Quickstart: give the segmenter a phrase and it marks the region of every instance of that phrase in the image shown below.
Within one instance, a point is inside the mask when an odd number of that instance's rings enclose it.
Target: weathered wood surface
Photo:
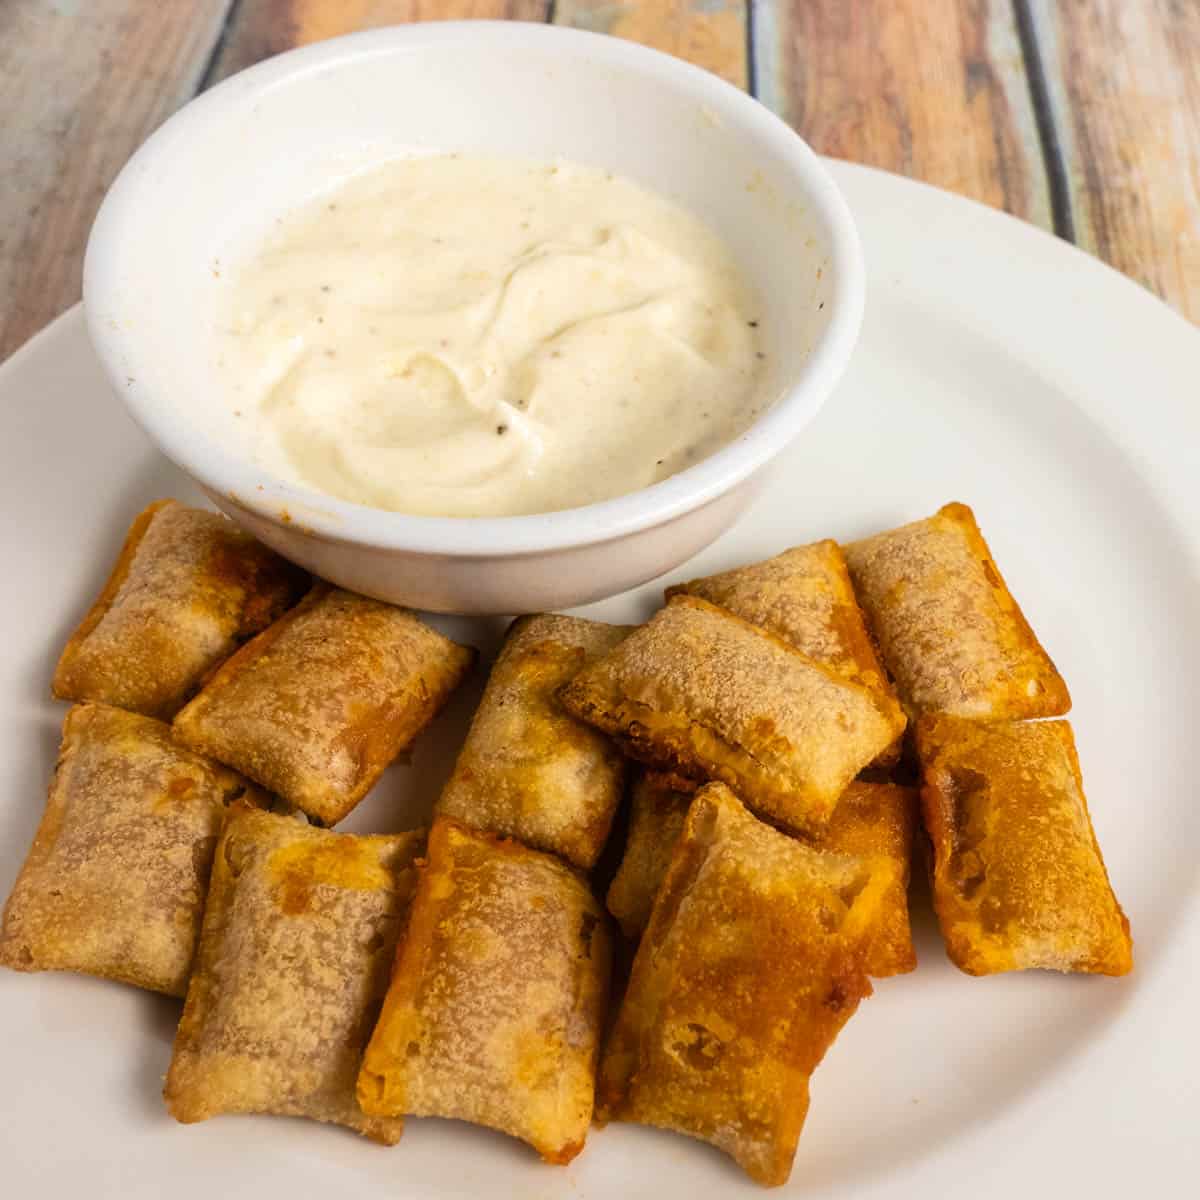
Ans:
[[[427,20],[510,19],[545,22],[549,11],[549,0],[239,0],[214,65],[213,82],[281,51],[363,29]]]
[[[554,23],[626,38],[681,57],[702,67],[743,88],[749,84],[747,44],[747,6],[739,0],[558,0],[554,7]]]
[[[1032,0],[1030,8],[1047,80],[1050,105],[1062,153],[1074,238],[1079,244],[1160,295],[1193,321],[1200,322],[1200,0]]]
[[[755,56],[758,95],[822,153],[873,165],[932,183],[1050,227],[1051,211],[1045,171],[1012,5],[969,0],[761,0],[755,10]]]
[[[150,3],[145,0],[106,0],[102,3],[51,4],[32,0],[2,0],[0,14],[0,361],[79,297],[82,257],[88,231],[105,190],[127,158],[159,123],[197,91],[225,17],[227,3]]]
[[[1200,320],[1200,0],[556,0],[102,0],[2,0],[0,12],[0,360],[78,298],[82,250],[99,199],[122,163],[159,122],[202,87],[273,53],[356,29],[404,21],[485,17],[554,22],[630,38],[689,59],[758,94],[824,153],[870,163],[960,192],[1067,235],[1162,296],[1194,320]]]

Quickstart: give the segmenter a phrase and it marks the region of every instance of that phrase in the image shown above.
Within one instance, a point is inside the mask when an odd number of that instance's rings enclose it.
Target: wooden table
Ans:
[[[820,152],[876,165],[953,190],[1020,216],[1075,242],[1142,283],[1194,321],[1200,321],[1200,0],[82,0],[4,0],[0,5],[0,360],[79,297],[81,256],[91,221],[105,188],[136,146],[171,112],[208,85],[270,54],[356,29],[415,20],[485,17],[554,22],[623,36],[683,56],[746,88],[786,119]]]

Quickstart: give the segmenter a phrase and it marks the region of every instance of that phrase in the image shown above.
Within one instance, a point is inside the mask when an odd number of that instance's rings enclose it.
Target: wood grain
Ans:
[[[497,19],[545,21],[550,0],[240,0],[213,72],[213,82],[284,50],[362,29],[428,20]]]
[[[595,0],[559,0],[554,9],[554,23],[626,38],[685,59],[710,71],[744,89],[749,81],[746,24],[746,4],[736,0]]]
[[[82,256],[91,222],[108,185],[128,157],[160,122],[193,94],[225,18],[226,3],[147,3],[143,0],[106,0],[102,3],[46,3],[42,0],[5,0],[0,5],[0,110],[3,133],[3,184],[0,188],[0,361],[79,297]]]
[[[1156,292],[1193,321],[1200,321],[1200,4],[1193,0],[1034,0],[1030,7],[1042,57],[1054,121],[1065,162],[1069,203],[1079,244]]]
[[[1004,0],[761,0],[756,5],[754,47],[759,97],[795,127],[820,152],[873,165],[929,182],[1009,211],[1048,228],[1052,225],[1049,192],[1011,4]]]
[[[1058,202],[1082,244],[1200,321],[1200,0],[751,0],[706,0],[510,0],[3,0],[0,4],[0,111],[3,115],[3,186],[0,190],[0,360],[78,298],[83,247],[95,210],[113,176],[142,139],[200,87],[274,53],[356,29],[419,20],[480,17],[546,20],[626,37],[685,57],[756,93],[825,153],[870,163],[949,188],[1050,227],[1050,189],[1014,16],[1020,12],[1031,58],[1044,66],[1033,78],[1050,163],[1062,165]]]

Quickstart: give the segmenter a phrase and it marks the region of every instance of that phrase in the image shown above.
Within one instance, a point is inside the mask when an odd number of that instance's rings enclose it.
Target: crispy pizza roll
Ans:
[[[228,803],[239,797],[261,804],[267,799],[237,774],[178,745],[165,723],[99,704],[73,706],[66,718],[57,766],[40,826],[6,907],[0,939],[0,963],[22,971],[72,970],[117,980],[180,997],[184,996],[198,938],[214,850]]]
[[[331,825],[345,817],[369,790],[385,768],[431,720],[470,669],[475,651],[448,640],[409,611],[319,583],[300,604],[235,654],[175,719],[176,734],[184,743],[234,767],[323,824]]]
[[[562,711],[555,693],[585,665],[614,647],[629,631],[625,628],[562,615],[543,614],[518,619],[510,629],[451,777],[443,791],[437,811],[474,828],[514,837],[532,847],[553,852],[586,869],[593,866],[606,840],[624,789],[625,759],[609,738]]]
[[[649,919],[655,897],[664,877],[695,791],[686,787],[686,782],[657,772],[639,771],[631,789],[629,827],[622,860],[607,892],[606,907],[617,920],[626,936],[635,940],[641,936]]]
[[[530,1143],[548,1163],[566,1163],[582,1149],[592,1115],[596,1061],[610,966],[610,942],[604,914],[579,876],[556,858],[440,818],[434,824],[407,931],[380,1018],[365,1055],[357,1089],[364,1112],[457,1118],[496,1129]]]
[[[908,911],[908,888],[918,805],[916,789],[889,783],[873,783],[857,780],[849,784],[821,838],[812,844],[816,849],[835,854],[854,856],[875,862],[881,879],[886,882],[865,958],[868,973],[877,979],[913,971],[917,964]]]
[[[917,805],[915,789],[855,780],[846,788],[821,838],[805,840],[815,850],[876,860],[879,870],[889,881],[880,903],[876,923],[865,960],[868,973],[878,979],[910,971],[917,965],[908,912],[907,893]],[[670,777],[650,772],[636,780],[631,797],[631,819],[624,856],[607,894],[607,906],[629,938],[636,939],[642,934],[684,824],[693,793],[680,789]]]
[[[854,586],[901,697],[910,712],[931,711],[985,719],[1046,717],[1068,712],[1071,700],[1065,683],[1031,629],[997,569],[969,507],[950,503],[929,518],[847,545],[844,549]]]
[[[396,945],[416,883],[415,860],[425,844],[423,831],[387,836],[343,835],[309,826],[299,817],[257,812],[239,805],[232,809],[217,850],[201,942],[164,1090],[167,1108],[178,1121],[191,1124],[224,1113],[267,1113],[305,1117],[344,1125],[381,1143],[394,1144],[402,1134],[402,1119],[365,1115],[356,1103],[355,1087],[362,1054],[381,1006]]]
[[[871,993],[863,960],[886,883],[870,860],[816,851],[754,819],[723,784],[710,784],[696,794],[634,962],[631,979],[601,1063],[599,1117],[660,1126],[708,1141],[731,1156],[758,1182],[774,1186],[787,1180],[808,1105],[809,1077],[860,1000]]]
[[[1132,969],[1132,947],[1128,922],[1112,890],[1090,819],[1071,727],[1067,721],[1026,723],[980,722],[940,715],[922,718],[917,727],[917,745],[923,773],[922,805],[925,825],[933,844],[932,883],[934,904],[950,959],[965,972],[977,975],[1032,968],[1119,975]]]
[[[695,595],[769,631],[845,677],[892,698],[893,693],[870,636],[852,586],[842,551],[836,542],[828,539],[787,550],[771,559],[667,588],[666,598],[681,594]],[[880,755],[880,765],[891,765],[899,758],[899,740]]]
[[[906,723],[897,701],[842,677],[771,634],[699,598],[681,594],[597,663],[583,669],[561,694],[566,709],[615,736],[634,758],[687,777],[720,779],[730,785],[755,810],[792,828],[819,834],[848,782],[898,737]]]
[[[135,519],[105,587],[63,650],[51,687],[59,699],[101,702],[167,720],[196,692],[208,673],[247,639],[262,630],[303,594],[310,578],[219,515],[166,500],[153,503]]]

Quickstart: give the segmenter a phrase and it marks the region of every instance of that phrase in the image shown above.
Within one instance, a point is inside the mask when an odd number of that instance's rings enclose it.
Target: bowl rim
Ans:
[[[537,23],[471,20],[407,24],[357,32],[285,52],[243,70],[191,100],[165,122],[130,158],[106,193],[89,235],[83,266],[84,312],[90,339],[116,391],[133,418],[167,457],[206,488],[266,519],[324,539],[385,550],[460,558],[492,558],[541,553],[613,540],[669,522],[714,500],[762,467],[815,416],[844,371],[859,334],[865,305],[865,271],[859,237],[844,197],[814,151],[788,125],[749,94],[705,70],[657,50],[603,34]],[[221,108],[251,102],[256,94],[287,78],[349,61],[465,40],[496,49],[542,44],[650,76],[710,107],[718,105],[754,126],[775,155],[790,160],[812,189],[808,204],[829,240],[830,316],[795,378],[750,427],[705,459],[657,483],[603,501],[547,513],[497,517],[418,516],[362,505],[279,479],[176,419],[127,368],[136,339],[101,314],[117,277],[119,234],[138,182],[161,151]]]

